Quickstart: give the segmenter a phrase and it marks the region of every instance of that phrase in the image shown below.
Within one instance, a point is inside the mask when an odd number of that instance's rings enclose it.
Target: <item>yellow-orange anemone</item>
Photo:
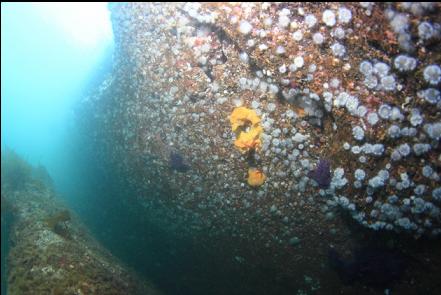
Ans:
[[[248,173],[248,184],[253,187],[256,187],[261,185],[265,182],[266,178],[265,174],[261,171],[259,169],[253,168],[249,168]]]
[[[234,143],[237,148],[243,153],[244,153],[252,149],[259,149],[261,145],[261,141],[260,138],[263,131],[262,127],[260,125],[260,118],[254,110],[249,109],[245,107],[236,107],[230,116],[230,121],[232,129],[236,134],[236,139]]]

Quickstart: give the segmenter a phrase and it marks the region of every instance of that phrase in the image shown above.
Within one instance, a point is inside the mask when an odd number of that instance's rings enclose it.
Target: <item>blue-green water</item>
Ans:
[[[82,100],[86,92],[107,71],[105,61],[111,57],[113,44],[109,13],[105,3],[85,5],[1,3],[1,141],[2,155],[5,148],[13,149],[33,165],[44,165],[48,170],[59,192],[63,192],[65,199],[77,205],[85,195],[79,193],[82,183],[73,179],[79,173],[75,163],[74,153],[83,147],[75,146],[74,114],[74,106]],[[7,232],[3,220],[10,221],[9,212],[2,212],[2,294],[5,294],[5,263]]]

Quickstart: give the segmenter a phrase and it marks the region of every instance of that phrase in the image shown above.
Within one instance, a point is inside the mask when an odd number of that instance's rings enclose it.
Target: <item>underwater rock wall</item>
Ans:
[[[346,248],[351,243],[348,230],[338,213],[341,209],[364,228],[380,232],[393,232],[417,238],[439,236],[441,229],[440,209],[441,201],[440,172],[441,104],[440,3],[363,3],[233,3],[135,3],[110,5],[116,48],[114,71],[97,92],[83,104],[91,110],[91,137],[98,152],[105,156],[124,180],[138,191],[137,199],[144,206],[162,206],[161,217],[180,227],[178,234],[205,236],[210,244],[212,237],[225,236],[254,246],[235,248],[240,258],[267,248],[275,265],[289,270],[289,264],[317,270],[328,245]],[[305,249],[312,244],[316,249]]]
[[[19,188],[12,189],[3,182],[3,156],[2,154],[2,216],[7,213],[13,214],[10,231],[10,248],[7,260],[7,294],[13,295],[18,294],[161,294],[149,283],[142,280],[124,266],[94,240],[80,222],[57,200],[54,191],[42,182],[29,179]],[[8,206],[3,213],[3,205]],[[5,169],[5,174],[11,171]]]
[[[98,105],[94,116],[106,131],[95,130],[95,137],[114,155],[113,160],[138,187],[166,187],[173,192],[173,202],[184,211],[191,210],[204,223],[219,221],[225,226],[222,215],[237,210],[241,216],[259,216],[263,220],[279,216],[288,226],[294,212],[320,209],[327,215],[337,206],[344,208],[363,226],[376,230],[392,230],[409,233],[417,237],[424,234],[437,236],[440,232],[440,173],[441,101],[439,89],[441,81],[439,42],[441,34],[439,4],[375,4],[371,3],[335,4],[240,4],[188,3],[184,4],[111,4],[112,20],[117,49],[113,76],[105,81],[96,99],[88,101]],[[257,189],[247,184],[248,168],[256,168],[267,178]],[[253,110],[257,119],[243,118],[240,124],[232,122],[232,114],[237,109]],[[248,132],[236,132],[237,125],[259,124]],[[315,173],[321,158],[330,172]]]

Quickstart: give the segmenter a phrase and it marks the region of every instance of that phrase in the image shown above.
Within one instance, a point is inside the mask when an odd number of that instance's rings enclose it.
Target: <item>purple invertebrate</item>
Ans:
[[[324,159],[320,159],[315,169],[311,171],[308,173],[308,177],[312,178],[314,180],[318,183],[319,187],[324,189],[328,188],[331,182],[331,178],[330,163],[329,161]]]
[[[171,152],[170,155],[170,167],[174,170],[178,171],[179,172],[185,172],[189,170],[189,167],[185,162],[183,158],[179,153],[175,152]]]

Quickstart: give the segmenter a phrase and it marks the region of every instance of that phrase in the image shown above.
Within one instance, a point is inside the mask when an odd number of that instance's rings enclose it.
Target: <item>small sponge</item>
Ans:
[[[233,132],[236,132],[239,127],[243,127],[247,125],[248,124],[252,126],[258,125],[260,122],[260,118],[256,113],[254,110],[246,108],[247,107],[239,107],[235,108],[230,116],[230,121]]]
[[[253,187],[256,187],[261,185],[265,182],[266,178],[265,174],[261,171],[259,169],[253,168],[249,168],[248,173],[248,184]]]
[[[230,116],[230,120],[232,131],[236,133],[236,139],[234,143],[237,148],[243,153],[247,152],[251,150],[256,150],[260,148],[261,144],[261,140],[260,138],[263,132],[260,122],[260,118],[255,111],[244,107],[235,108]]]

